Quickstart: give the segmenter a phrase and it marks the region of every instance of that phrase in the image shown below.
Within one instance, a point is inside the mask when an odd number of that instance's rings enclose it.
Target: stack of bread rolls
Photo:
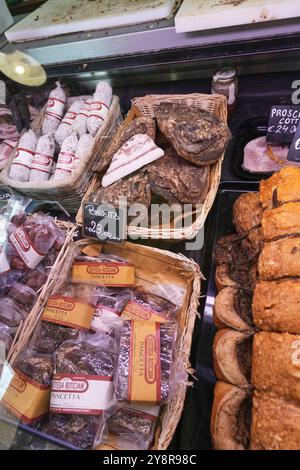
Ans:
[[[245,450],[295,450],[300,448],[300,168],[287,167],[260,183],[259,193],[254,192],[242,194],[236,201],[233,208],[233,220],[237,233],[223,237],[218,243],[216,250],[216,284],[219,292],[215,300],[214,321],[219,330],[215,336],[213,348],[215,372],[219,380],[216,385],[211,420],[212,441],[216,449]]]

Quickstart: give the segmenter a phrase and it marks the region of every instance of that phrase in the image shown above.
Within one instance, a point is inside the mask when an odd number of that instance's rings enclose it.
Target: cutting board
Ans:
[[[300,0],[184,0],[175,18],[175,22],[176,32],[180,33],[187,32],[242,25],[261,22],[291,18],[300,17]]]
[[[176,0],[124,0],[120,1],[116,0],[49,0],[33,12],[11,28],[5,33],[7,38],[11,42],[26,41],[41,38],[50,37],[70,33],[104,29],[132,24],[155,21],[166,18],[172,13]]]

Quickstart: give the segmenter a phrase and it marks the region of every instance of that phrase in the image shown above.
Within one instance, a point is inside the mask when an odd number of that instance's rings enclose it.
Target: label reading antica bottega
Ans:
[[[50,404],[50,411],[56,413],[75,414],[100,415],[105,410],[110,407],[113,396],[113,382],[112,377],[104,376],[65,374],[54,374],[52,382],[52,386]]]
[[[85,283],[93,285],[125,287],[130,287],[134,285],[134,266],[128,263],[108,262],[86,262],[74,261],[72,269],[72,282],[77,283]]]
[[[10,236],[10,240],[14,246],[20,257],[29,269],[35,269],[40,262],[44,259],[45,255],[38,253],[36,249],[32,246],[30,241],[27,235],[23,229],[20,227]]]
[[[159,315],[159,313],[152,309],[144,305],[142,305],[136,302],[131,300],[126,304],[125,308],[122,313],[121,317],[125,320],[146,320],[156,322],[163,323],[167,322],[166,318],[162,315]]]
[[[25,423],[29,424],[49,412],[50,391],[50,387],[45,386],[38,384],[16,371],[2,399],[1,403],[11,412]]]
[[[161,394],[161,380],[160,357],[160,327],[159,323],[146,321],[132,321],[131,329],[130,348],[129,379],[128,382],[128,402],[144,402],[150,404],[156,404],[160,402]]]
[[[85,330],[89,330],[92,322],[93,316],[95,312],[95,307],[89,304],[72,298],[61,296],[51,296],[48,301],[42,315],[42,320],[74,328]]]

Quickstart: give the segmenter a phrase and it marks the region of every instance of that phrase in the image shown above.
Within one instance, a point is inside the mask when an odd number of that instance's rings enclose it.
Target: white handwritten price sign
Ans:
[[[290,144],[293,140],[297,127],[300,121],[300,106],[287,106],[279,105],[277,106],[272,106],[270,112],[268,125],[267,130],[267,135],[266,139],[268,143],[274,143],[279,144],[286,145]]]
[[[103,242],[107,241],[122,242],[126,239],[127,214],[123,208],[116,208],[109,204],[86,203],[84,204],[83,219],[83,236],[95,238]]]

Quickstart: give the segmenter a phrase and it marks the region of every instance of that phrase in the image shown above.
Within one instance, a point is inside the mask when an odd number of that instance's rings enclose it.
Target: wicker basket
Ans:
[[[11,187],[15,190],[34,199],[43,200],[59,201],[68,211],[77,212],[82,198],[89,186],[93,175],[93,167],[96,161],[101,158],[120,119],[120,113],[119,98],[114,95],[109,112],[102,126],[99,130],[95,137],[94,144],[90,154],[86,158],[81,160],[79,165],[75,172],[69,177],[58,181],[30,182],[23,183],[14,180],[9,177],[10,168],[16,152],[13,152],[8,163],[2,171],[0,175],[0,182]],[[34,122],[32,126],[39,136],[41,126],[43,113]]]
[[[110,253],[132,260],[134,256],[136,271],[136,277],[141,280],[140,270],[151,272],[149,280],[150,284],[158,282],[164,274],[180,279],[180,285],[184,287],[184,292],[182,308],[178,321],[179,332],[175,350],[175,371],[179,373],[181,380],[177,383],[170,402],[165,407],[158,426],[155,439],[154,449],[161,450],[167,449],[173,437],[182,413],[187,387],[189,386],[188,377],[190,370],[189,360],[194,324],[196,318],[200,292],[201,280],[202,276],[198,265],[193,261],[179,254],[126,242],[124,245],[106,243],[103,247],[103,252]],[[86,239],[73,243],[69,243],[69,247],[65,250],[52,271],[47,284],[43,290],[40,305],[33,309],[23,326],[22,333],[14,347],[10,362],[13,363],[17,356],[26,346],[38,322],[43,310],[43,306],[52,292],[58,279],[64,279],[72,261],[74,252],[78,252],[78,249],[86,246],[95,241]],[[151,271],[151,266],[157,262],[157,269]]]
[[[220,95],[190,94],[185,95],[148,95],[144,97],[133,99],[131,108],[126,118],[120,127],[115,137],[117,139],[122,129],[130,123],[135,118],[142,115],[154,117],[156,108],[161,102],[166,101],[180,104],[184,104],[206,110],[218,117],[224,122],[227,122],[227,102],[225,97]],[[221,159],[210,167],[210,173],[209,177],[210,181],[209,187],[209,191],[203,204],[199,210],[193,214],[193,223],[187,226],[180,228],[165,228],[161,226],[152,228],[136,227],[132,225],[128,226],[128,236],[131,236],[151,239],[184,240],[194,238],[198,232],[203,226],[214,201],[218,188],[220,180],[222,163],[224,156],[223,154]],[[88,202],[90,194],[97,190],[101,187],[101,183],[103,172],[98,175],[94,175],[90,185],[81,203]],[[82,205],[77,215],[77,223],[82,224],[83,220]],[[94,168],[97,172],[97,163]],[[106,151],[109,152],[110,148],[109,146]]]

